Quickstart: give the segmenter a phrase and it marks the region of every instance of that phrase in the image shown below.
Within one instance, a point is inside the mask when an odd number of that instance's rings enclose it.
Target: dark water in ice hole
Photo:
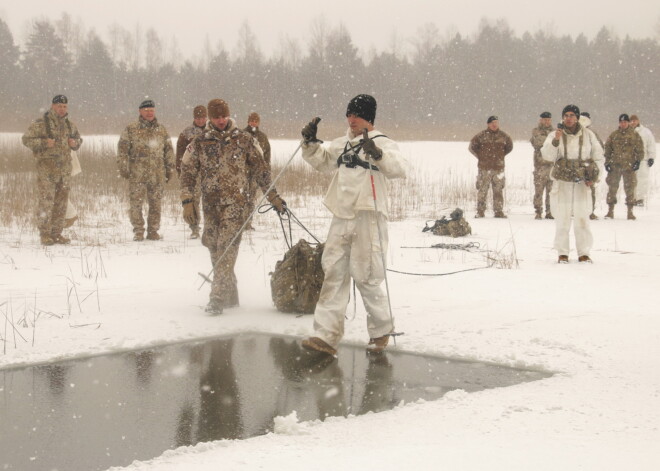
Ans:
[[[288,416],[295,409],[299,420],[323,419],[329,416],[357,415],[391,409],[402,402],[437,399],[450,390],[461,389],[470,392],[545,378],[551,374],[486,364],[413,354],[390,350],[381,355],[367,354],[363,347],[341,345],[337,359],[301,350],[299,339],[261,334],[242,334],[234,336],[20,368],[0,370],[0,470],[31,470],[88,471],[128,465],[134,460],[147,460],[179,446],[220,439],[241,439],[272,431],[275,416]]]

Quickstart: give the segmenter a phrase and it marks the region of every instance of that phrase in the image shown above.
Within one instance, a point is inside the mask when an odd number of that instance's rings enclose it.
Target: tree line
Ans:
[[[515,138],[526,139],[542,111],[552,111],[558,122],[562,107],[571,102],[590,112],[596,128],[605,133],[616,128],[616,119],[621,112],[635,113],[651,128],[660,126],[658,79],[660,72],[660,43],[654,38],[641,39],[621,38],[605,27],[590,41],[583,34],[573,37],[541,30],[517,36],[504,20],[482,20],[476,35],[443,34],[431,23],[420,28],[409,53],[402,53],[401,41],[394,37],[386,51],[358,51],[345,25],[330,26],[322,18],[311,23],[306,45],[284,36],[279,51],[268,58],[261,52],[258,40],[246,21],[241,25],[238,43],[231,53],[222,45],[201,44],[198,56],[183,57],[174,39],[165,41],[155,30],[114,26],[105,41],[93,30],[88,30],[65,14],[58,20],[34,20],[25,44],[19,48],[7,24],[0,17],[0,97],[5,111],[0,116],[0,131],[23,131],[56,94],[63,93],[70,98],[70,111],[83,133],[119,133],[128,122],[137,118],[137,106],[146,97],[156,100],[158,118],[174,134],[191,121],[192,108],[216,96],[228,101],[239,125],[244,125],[250,111],[260,112],[263,127],[273,137],[298,137],[300,128],[313,116],[322,116],[325,126],[335,132],[343,130],[346,102],[358,93],[370,93],[378,99],[377,126],[398,139],[467,139],[484,127],[488,115],[499,115],[501,127]]]

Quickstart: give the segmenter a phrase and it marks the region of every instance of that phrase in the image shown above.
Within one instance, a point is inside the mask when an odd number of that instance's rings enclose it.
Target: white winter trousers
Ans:
[[[350,294],[350,281],[352,277],[360,292],[367,314],[367,327],[370,338],[380,337],[394,330],[393,321],[390,317],[387,297],[381,286],[385,276],[382,254],[386,252],[388,243],[387,220],[383,215],[374,211],[358,211],[354,219],[333,218],[322,257],[322,264],[325,276],[314,316],[315,335],[336,348],[344,333],[344,321]],[[382,244],[379,238],[378,225],[380,225]]]
[[[635,200],[645,200],[647,196],[649,183],[649,177],[650,169],[648,166],[648,161],[646,160],[641,161],[639,170],[636,173],[637,183],[635,191]]]
[[[578,256],[589,255],[593,244],[593,236],[590,229],[589,215],[592,211],[591,189],[582,182],[578,183],[555,181],[550,194],[552,213],[555,219],[556,227],[554,246],[559,255],[569,255],[570,250],[569,233],[572,222],[574,227],[575,243]]]

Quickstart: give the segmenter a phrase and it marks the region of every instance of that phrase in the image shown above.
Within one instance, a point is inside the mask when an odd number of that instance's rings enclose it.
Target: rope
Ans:
[[[434,248],[454,250],[462,250],[469,251],[473,250],[480,251],[480,245],[477,241],[464,244],[453,244],[441,243],[435,244],[429,247],[425,246],[424,247],[418,246],[402,246],[401,248],[421,249],[430,248]]]
[[[431,274],[427,273],[419,273],[399,271],[391,269],[387,269],[387,271],[400,274],[418,276],[445,276],[465,272],[478,270],[482,269],[489,268],[488,266],[484,267],[479,267],[461,270],[456,271],[452,272],[440,273]]]

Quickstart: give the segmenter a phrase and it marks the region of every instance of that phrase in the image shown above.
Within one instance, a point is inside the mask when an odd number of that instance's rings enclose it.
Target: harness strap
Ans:
[[[337,160],[337,166],[345,165],[348,168],[361,167],[365,169],[371,169],[375,171],[379,171],[378,167],[358,157],[359,152],[362,150],[363,141],[361,139],[360,142],[354,146],[350,145],[350,141],[345,144],[344,150]],[[388,137],[384,135],[380,134],[373,137],[372,139],[375,139],[379,137]]]
[[[47,138],[52,139],[56,138],[52,135],[52,130],[50,125],[50,121],[48,115],[49,111],[44,114],[44,121]],[[69,120],[65,116],[65,120],[69,133],[69,137],[73,138],[72,134],[72,130],[71,125]]]

